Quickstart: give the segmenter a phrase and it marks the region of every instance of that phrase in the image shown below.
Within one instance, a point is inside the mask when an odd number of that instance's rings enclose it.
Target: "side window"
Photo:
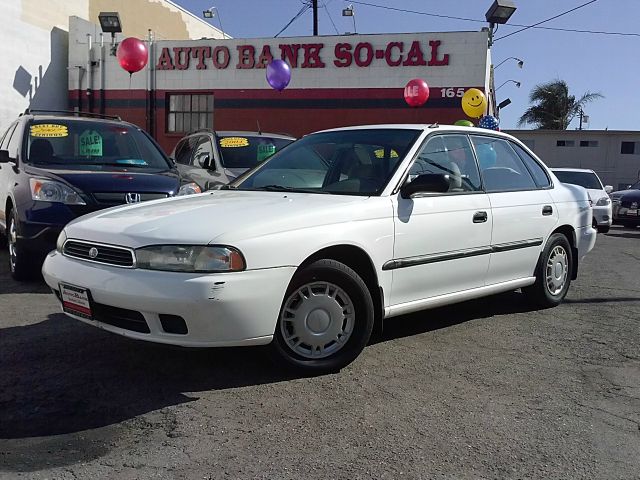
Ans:
[[[540,164],[529,154],[521,147],[517,144],[511,142],[510,144],[523,161],[533,176],[537,186],[542,188],[549,187],[551,184],[550,180],[546,172]]]
[[[478,170],[469,141],[465,135],[439,135],[431,138],[419,154],[409,172],[410,179],[422,174],[444,174],[449,176],[449,192],[467,192],[480,190],[480,178]]]
[[[0,142],[0,150],[6,150],[11,136],[17,125],[17,123],[14,123],[7,129],[3,136],[1,141]]]
[[[177,163],[184,165],[190,165],[192,155],[196,137],[190,137],[182,140],[180,142],[176,148],[175,159]]]
[[[520,158],[505,140],[492,137],[476,136],[471,136],[477,154],[486,192],[493,192],[527,190],[532,190],[537,188],[531,175]]]
[[[207,135],[198,137],[194,152],[192,163],[196,167],[208,168],[213,157],[213,150],[210,138]]]
[[[16,128],[13,131],[6,147],[9,153],[10,158],[15,158],[17,159],[21,144],[22,137],[20,128],[18,128],[18,124],[16,124]]]

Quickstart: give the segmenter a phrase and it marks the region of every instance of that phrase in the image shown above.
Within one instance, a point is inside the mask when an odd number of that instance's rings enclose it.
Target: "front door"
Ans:
[[[449,191],[445,193],[429,193],[406,199],[398,195],[393,198],[395,217],[395,243],[393,260],[383,267],[393,271],[391,305],[400,305],[449,293],[458,292],[483,286],[489,264],[491,234],[493,221],[488,195],[482,191],[477,165],[467,136],[460,134],[430,136],[410,169],[409,180],[421,173],[449,174]]]

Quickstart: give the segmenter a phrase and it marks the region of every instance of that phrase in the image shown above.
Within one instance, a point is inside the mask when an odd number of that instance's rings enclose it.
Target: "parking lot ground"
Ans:
[[[579,276],[561,307],[542,311],[528,311],[517,292],[388,320],[382,337],[375,339],[354,363],[337,374],[308,378],[297,377],[269,362],[264,348],[189,350],[133,341],[95,329],[65,317],[43,283],[18,284],[10,279],[5,252],[0,257],[0,478],[203,478],[313,479],[400,478],[577,478],[628,479],[640,477],[640,231],[614,227],[609,234],[599,235],[595,250],[582,262]]]

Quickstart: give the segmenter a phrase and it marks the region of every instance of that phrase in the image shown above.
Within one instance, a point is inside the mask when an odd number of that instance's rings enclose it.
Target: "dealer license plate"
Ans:
[[[638,209],[628,209],[627,211],[627,215],[633,216],[637,216],[639,213]]]
[[[89,293],[89,290],[83,288],[65,284],[59,284],[63,307],[63,310],[68,313],[88,319],[92,319],[93,318]]]

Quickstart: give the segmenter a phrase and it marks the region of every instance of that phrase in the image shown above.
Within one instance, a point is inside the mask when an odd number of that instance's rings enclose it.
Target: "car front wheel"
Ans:
[[[12,276],[15,280],[22,281],[29,280],[33,278],[35,274],[35,268],[33,260],[27,254],[24,250],[21,240],[18,238],[19,226],[17,219],[15,218],[12,210],[10,210],[7,216],[7,240],[9,255],[9,265]]]
[[[355,359],[367,344],[372,332],[374,320],[374,311],[372,298],[368,288],[360,276],[348,266],[334,260],[324,259],[315,262],[297,272],[290,285],[283,302],[273,341],[273,348],[278,357],[289,365],[310,374],[318,374],[336,371],[347,365]]]
[[[571,247],[565,235],[558,233],[551,235],[543,251],[536,269],[536,280],[533,285],[522,289],[529,301],[535,306],[542,308],[556,307],[563,300],[568,291],[571,281],[573,262]]]

